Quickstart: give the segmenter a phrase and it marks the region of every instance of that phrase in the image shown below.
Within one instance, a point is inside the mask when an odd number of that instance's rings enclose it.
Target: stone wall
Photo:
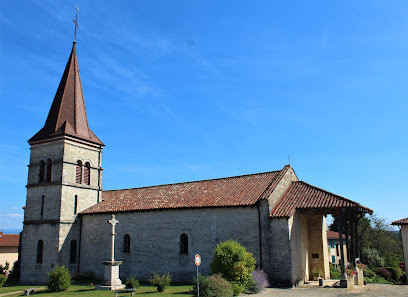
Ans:
[[[408,271],[407,267],[408,263],[408,225],[402,225],[401,228],[401,235],[403,243],[404,256],[406,268],[405,267],[405,271]],[[408,273],[406,274],[407,280],[408,283]]]
[[[117,234],[115,242],[115,259],[124,261],[120,268],[120,273],[122,280],[132,274],[140,280],[145,280],[156,271],[167,272],[173,275],[173,281],[180,281],[191,282],[196,274],[196,267],[194,263],[194,254],[199,253],[202,259],[202,263],[199,269],[202,274],[209,274],[212,257],[212,252],[218,242],[230,239],[235,239],[245,246],[249,252],[253,253],[259,264],[259,245],[258,212],[256,207],[230,207],[226,208],[217,208],[151,211],[115,214],[120,223],[116,227]],[[101,278],[103,275],[103,266],[101,261],[110,259],[110,240],[111,226],[107,222],[111,217],[109,213],[104,215],[82,215],[82,229],[80,271],[92,270]],[[189,254],[180,254],[180,237],[183,233],[188,234]],[[123,252],[123,238],[125,234],[129,234],[131,239],[131,252]]]

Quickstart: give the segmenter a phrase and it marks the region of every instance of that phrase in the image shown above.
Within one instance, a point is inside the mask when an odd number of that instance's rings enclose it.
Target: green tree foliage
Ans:
[[[255,268],[256,261],[252,253],[247,252],[244,246],[234,240],[227,240],[229,241],[222,242],[217,245],[213,252],[213,259],[211,263],[211,269],[213,274],[221,273],[223,277],[227,280],[231,282],[236,282],[245,287],[251,275]]]
[[[359,220],[357,228],[358,229],[359,243],[362,262],[374,267],[385,266],[394,267],[398,267],[398,263],[403,262],[403,255],[402,242],[399,236],[391,229],[390,224],[385,221],[386,220],[375,215],[370,216],[366,215]],[[335,218],[329,228],[330,230],[338,232],[338,228],[337,219]]]
[[[48,274],[49,278],[47,283],[48,289],[52,292],[64,291],[70,287],[71,283],[71,275],[68,269],[63,264],[62,266],[58,265],[57,265],[55,269],[49,273]]]
[[[2,287],[7,280],[7,278],[4,274],[0,274],[0,289]]]

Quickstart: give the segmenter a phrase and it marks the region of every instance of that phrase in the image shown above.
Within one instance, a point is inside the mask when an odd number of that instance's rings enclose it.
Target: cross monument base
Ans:
[[[125,285],[123,285],[119,277],[119,266],[124,262],[120,261],[102,261],[102,262],[104,266],[104,278],[101,285],[96,286],[96,289],[101,290],[112,290],[121,289],[125,288]]]

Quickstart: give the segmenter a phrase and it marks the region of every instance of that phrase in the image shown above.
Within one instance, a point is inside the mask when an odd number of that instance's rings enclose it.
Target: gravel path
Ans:
[[[326,288],[291,288],[285,289],[269,288],[259,294],[253,295],[255,297],[278,297],[276,296],[283,297],[304,297],[327,296],[369,296],[383,297],[394,296],[401,296],[408,297],[408,285],[399,285],[377,284],[369,284],[362,287],[358,287],[352,291],[347,291],[346,289]]]

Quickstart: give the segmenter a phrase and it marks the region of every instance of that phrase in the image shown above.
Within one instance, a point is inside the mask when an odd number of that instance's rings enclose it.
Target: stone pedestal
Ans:
[[[358,269],[357,273],[355,277],[355,284],[358,285],[364,285],[364,276],[363,271],[362,269]]]
[[[119,277],[119,267],[122,263],[122,261],[102,261],[102,262],[104,266],[104,278],[101,285],[96,287],[96,289],[103,290],[110,290],[121,289],[125,288],[125,285],[123,285]]]

